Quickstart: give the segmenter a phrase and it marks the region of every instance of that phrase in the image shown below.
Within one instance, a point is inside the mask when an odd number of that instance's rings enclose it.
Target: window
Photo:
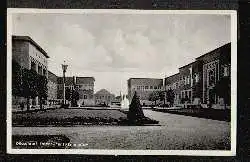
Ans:
[[[31,62],[31,69],[35,71],[36,71],[36,65],[32,60]]]
[[[150,86],[150,89],[153,89],[153,86]]]
[[[215,73],[214,75],[214,70],[210,70],[208,73],[208,85],[213,85],[215,82],[215,75],[214,77]]]
[[[224,66],[224,76],[229,76],[229,66]]]
[[[157,89],[157,86],[154,86],[154,89]]]
[[[137,86],[137,90],[140,90],[140,86]]]
[[[191,77],[187,76],[187,84],[190,84],[190,78]]]
[[[87,95],[84,95],[84,99],[87,99]]]
[[[46,70],[44,68],[43,70],[43,74],[45,77],[46,73]]]
[[[195,82],[197,83],[199,80],[199,75],[197,74],[195,74]]]
[[[148,89],[150,87],[146,86],[145,85],[145,89]]]

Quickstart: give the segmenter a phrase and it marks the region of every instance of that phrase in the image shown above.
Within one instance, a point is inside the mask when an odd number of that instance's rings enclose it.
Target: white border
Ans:
[[[201,156],[236,156],[236,141],[237,111],[237,11],[231,10],[139,10],[117,9],[32,9],[8,8],[7,11],[7,77],[7,141],[7,153],[14,154],[77,154],[112,155],[181,155],[194,156],[192,155]],[[12,55],[12,45],[11,41],[12,29],[12,13],[35,13],[66,14],[84,14],[88,13],[93,14],[105,14],[103,13],[112,14],[198,14],[221,15],[231,15],[231,150],[227,151],[215,150],[112,150],[90,149],[12,149],[11,143],[12,141],[12,122],[11,113],[12,115],[11,107],[12,103],[11,84],[11,73],[12,69],[11,65]]]

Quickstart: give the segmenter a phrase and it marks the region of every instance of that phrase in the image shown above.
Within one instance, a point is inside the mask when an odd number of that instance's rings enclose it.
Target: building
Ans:
[[[12,59],[18,63],[22,68],[31,69],[32,69],[38,73],[38,74],[46,76],[48,79],[48,59],[49,57],[47,53],[33,40],[28,36],[12,36]],[[33,106],[38,105],[38,97],[32,99],[31,103]],[[20,100],[20,98],[16,97],[18,98],[15,97],[15,99]],[[13,101],[13,103],[18,103],[18,101]]]
[[[48,105],[52,106],[50,105],[57,105],[59,104],[57,98],[57,76],[51,72],[49,70],[48,72],[48,85],[47,83],[48,91],[48,99],[47,97]]]
[[[121,106],[122,98],[122,96],[120,95],[118,96],[117,96],[112,100],[111,101],[111,105]]]
[[[229,43],[208,53],[197,58],[195,59],[200,61],[203,63],[202,74],[202,102],[205,103],[212,102],[212,104],[224,103],[220,97],[213,93],[213,89],[218,81],[224,77],[229,77],[230,79],[231,63],[231,44]]]
[[[75,87],[76,88],[79,94],[79,98],[78,105],[83,106],[87,106],[94,105],[94,84],[95,80],[94,77],[65,77],[65,90],[67,89],[71,89],[72,91]],[[58,99],[63,100],[63,77],[58,77],[57,80],[57,95],[58,93],[57,97]],[[75,86],[74,84],[75,81]]]
[[[188,103],[198,103],[209,104],[207,103],[216,104],[223,104],[223,99],[216,95],[213,91],[216,84],[221,78],[230,76],[231,48],[231,44],[229,43],[225,45],[203,55],[195,59],[195,61],[189,64],[179,68],[179,73],[165,78],[165,88],[168,89],[171,87],[174,89],[175,97],[175,104],[183,103],[184,99],[188,99]]]
[[[114,102],[115,98],[115,95],[111,93],[105,89],[102,89],[98,91],[94,94],[95,100],[95,105],[105,105],[110,106],[113,100]]]
[[[131,101],[135,91],[137,92],[137,94],[140,98],[141,104],[144,105],[151,105],[152,103],[152,101],[149,101],[149,95],[153,92],[158,91],[162,91],[163,89],[163,79],[149,78],[130,78],[128,81],[128,99],[130,103]]]

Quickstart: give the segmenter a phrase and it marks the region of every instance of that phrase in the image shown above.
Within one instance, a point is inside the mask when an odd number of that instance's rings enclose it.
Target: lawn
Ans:
[[[87,125],[92,124],[96,125],[109,124],[107,125],[113,124],[117,124],[118,122],[127,118],[126,114],[123,113],[117,110],[97,110],[75,109],[55,109],[57,110],[52,110],[33,112],[17,113],[13,113],[12,117],[13,125],[14,126],[48,126],[46,125],[53,126],[59,126],[80,125]]]
[[[152,109],[155,111],[165,112],[170,113],[183,115],[197,117],[209,119],[219,120],[224,121],[230,121],[230,116],[231,110],[229,109],[223,110],[217,109],[213,109],[195,108],[183,108],[179,109]]]

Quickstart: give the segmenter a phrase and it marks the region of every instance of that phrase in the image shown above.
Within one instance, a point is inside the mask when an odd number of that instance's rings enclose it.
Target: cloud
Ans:
[[[189,63],[197,57],[230,41],[230,17],[225,16],[209,15],[131,15],[105,14],[101,15],[95,14],[74,15],[66,14],[15,14],[13,18],[13,33],[20,35],[29,35],[50,55],[49,65],[49,69],[57,75],[61,75],[61,65],[65,59],[69,67],[67,73],[68,76],[76,75],[81,76],[92,76],[96,77],[96,90],[103,88],[111,89],[116,95],[122,87],[126,90],[126,82],[129,77],[160,77],[173,74],[177,72],[179,67]]]

